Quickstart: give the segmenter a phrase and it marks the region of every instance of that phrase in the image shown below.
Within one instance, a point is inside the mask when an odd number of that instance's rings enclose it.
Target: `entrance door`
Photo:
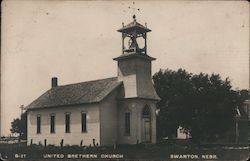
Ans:
[[[147,106],[143,109],[142,122],[142,142],[147,142],[147,143],[151,142],[151,123],[150,110],[148,106]]]
[[[144,132],[143,130],[144,136],[144,142],[151,142],[151,135],[150,120],[148,119],[143,119],[144,121]]]

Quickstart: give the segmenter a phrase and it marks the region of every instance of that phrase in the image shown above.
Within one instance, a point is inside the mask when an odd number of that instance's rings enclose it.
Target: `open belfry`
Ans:
[[[28,144],[51,144],[58,145],[62,144],[67,145],[102,145],[125,144],[152,143],[156,143],[156,103],[160,100],[153,86],[151,68],[154,58],[148,55],[147,50],[147,33],[151,31],[145,24],[145,26],[138,23],[134,14],[132,22],[126,25],[123,24],[122,28],[118,30],[122,35],[122,54],[114,59],[118,65],[118,75],[115,77],[84,82],[66,85],[58,85],[57,78],[52,78],[52,87],[26,107],[28,114]]]

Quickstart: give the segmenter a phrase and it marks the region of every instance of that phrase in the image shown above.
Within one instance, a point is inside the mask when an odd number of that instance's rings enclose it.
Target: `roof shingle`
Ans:
[[[26,107],[26,109],[30,109],[43,108],[59,106],[72,105],[90,103],[99,102],[102,100],[111,92],[117,87],[122,84],[122,82],[118,81],[117,77],[112,77],[114,78],[110,78],[104,79],[91,81],[78,83],[74,84],[65,85],[54,87],[50,89],[39,97],[34,101]]]

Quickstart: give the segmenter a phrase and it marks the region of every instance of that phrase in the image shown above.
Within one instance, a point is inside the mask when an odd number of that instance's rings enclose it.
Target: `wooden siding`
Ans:
[[[83,145],[88,145],[93,144],[93,140],[94,138],[96,143],[100,144],[100,135],[99,128],[100,130],[99,109],[99,104],[95,104],[85,105],[80,106],[62,107],[45,109],[41,109],[33,110],[28,112],[28,144],[30,144],[32,138],[34,144],[39,144],[39,142],[43,145],[46,138],[48,144],[60,145],[60,142],[63,138],[64,142],[64,145],[80,145],[81,140],[83,140]],[[82,134],[81,130],[81,112],[87,112],[87,132]],[[70,118],[70,133],[65,133],[65,114],[66,112],[70,113],[71,117]],[[50,134],[50,114],[55,114],[55,133]],[[36,134],[36,117],[39,113],[41,116],[41,134]]]

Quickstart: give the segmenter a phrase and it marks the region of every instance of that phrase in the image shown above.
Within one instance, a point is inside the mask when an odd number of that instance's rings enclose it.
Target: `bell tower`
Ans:
[[[122,33],[122,52],[123,54],[128,53],[134,53],[147,54],[147,32],[150,32],[151,30],[147,28],[147,27],[140,24],[136,21],[136,17],[137,16],[133,15],[133,22],[125,26],[123,23],[123,28],[119,29],[118,31]]]
[[[125,98],[143,98],[148,99],[159,100],[159,98],[155,91],[154,87],[152,82],[151,63],[156,58],[150,57],[147,53],[147,33],[151,31],[146,25],[144,26],[137,22],[135,14],[133,16],[133,21],[126,25],[122,24],[122,28],[118,30],[122,35],[122,54],[118,57],[113,59],[118,62],[118,80],[123,81],[125,92]]]
[[[123,24],[121,29],[117,30],[122,34],[122,54],[113,59],[118,62],[118,80],[123,82],[123,87],[121,91],[121,95],[118,102],[118,120],[119,128],[118,143],[123,144],[134,144],[142,142],[152,143],[156,143],[156,104],[160,99],[155,90],[152,82],[151,63],[152,61],[156,60],[156,59],[148,55],[147,48],[147,33],[151,31],[146,25],[144,26],[136,21],[136,17],[134,14],[132,22],[126,25]]]

